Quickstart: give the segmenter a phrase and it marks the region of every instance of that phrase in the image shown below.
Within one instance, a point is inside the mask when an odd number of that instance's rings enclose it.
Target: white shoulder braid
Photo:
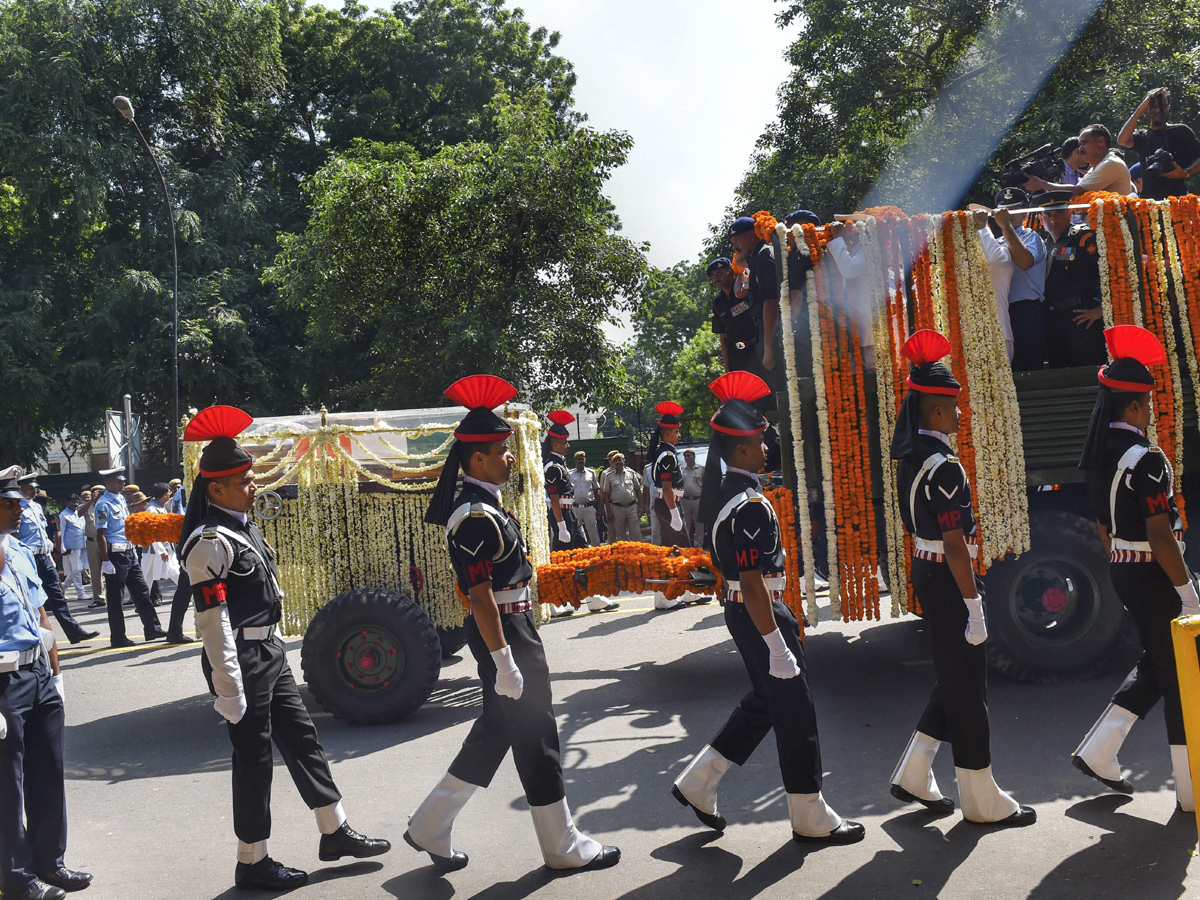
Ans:
[[[218,528],[201,526],[190,535],[184,547],[185,567],[192,585],[226,577],[234,557],[233,548]]]

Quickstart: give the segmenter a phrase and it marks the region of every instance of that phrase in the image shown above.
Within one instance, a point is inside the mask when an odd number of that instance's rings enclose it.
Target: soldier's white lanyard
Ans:
[[[24,607],[30,614],[35,627],[39,634],[39,638],[43,637],[38,613],[23,584],[23,578],[13,565],[6,560],[5,568],[0,571],[0,583],[6,588],[13,591],[20,599]],[[11,583],[4,578],[4,573],[11,570],[15,574],[15,580]],[[44,640],[38,640],[44,655],[47,650]]]

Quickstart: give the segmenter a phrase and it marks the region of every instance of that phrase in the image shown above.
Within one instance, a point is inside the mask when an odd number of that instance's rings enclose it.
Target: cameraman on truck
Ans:
[[[1118,136],[1118,144],[1123,147],[1135,149],[1141,157],[1143,186],[1139,193],[1143,197],[1156,200],[1187,194],[1187,178],[1200,168],[1200,141],[1189,126],[1166,121],[1170,110],[1170,91],[1165,88],[1157,88],[1150,91],[1125,123]],[[1139,120],[1148,114],[1150,122],[1150,129],[1135,129]]]
[[[1048,182],[1041,177],[1030,175],[1021,187],[1028,191],[1069,191],[1073,196],[1093,191],[1109,191],[1128,196],[1133,192],[1128,167],[1114,147],[1111,133],[1107,127],[1099,123],[1086,126],[1079,134],[1079,151],[1090,167],[1087,173],[1074,185]]]

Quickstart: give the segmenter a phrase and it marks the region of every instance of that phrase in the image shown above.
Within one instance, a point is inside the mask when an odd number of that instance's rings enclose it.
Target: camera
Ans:
[[[1160,148],[1149,157],[1144,167],[1144,171],[1164,177],[1176,168],[1176,162],[1172,154],[1165,148]]]
[[[1047,143],[1041,147],[1017,157],[1006,164],[1006,171],[1000,175],[1000,187],[1020,187],[1031,177],[1037,177],[1052,181],[1062,177],[1063,165],[1059,148],[1052,144]]]

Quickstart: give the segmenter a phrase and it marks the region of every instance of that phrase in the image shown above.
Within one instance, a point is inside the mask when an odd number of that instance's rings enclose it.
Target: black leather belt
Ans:
[[[699,500],[699,495],[685,495],[682,499],[691,501],[692,500]]]
[[[637,500],[629,503],[620,503],[613,501],[612,505],[625,508],[637,505]]]
[[[576,501],[574,504],[575,507],[591,507],[595,505],[595,501],[587,502]]]

